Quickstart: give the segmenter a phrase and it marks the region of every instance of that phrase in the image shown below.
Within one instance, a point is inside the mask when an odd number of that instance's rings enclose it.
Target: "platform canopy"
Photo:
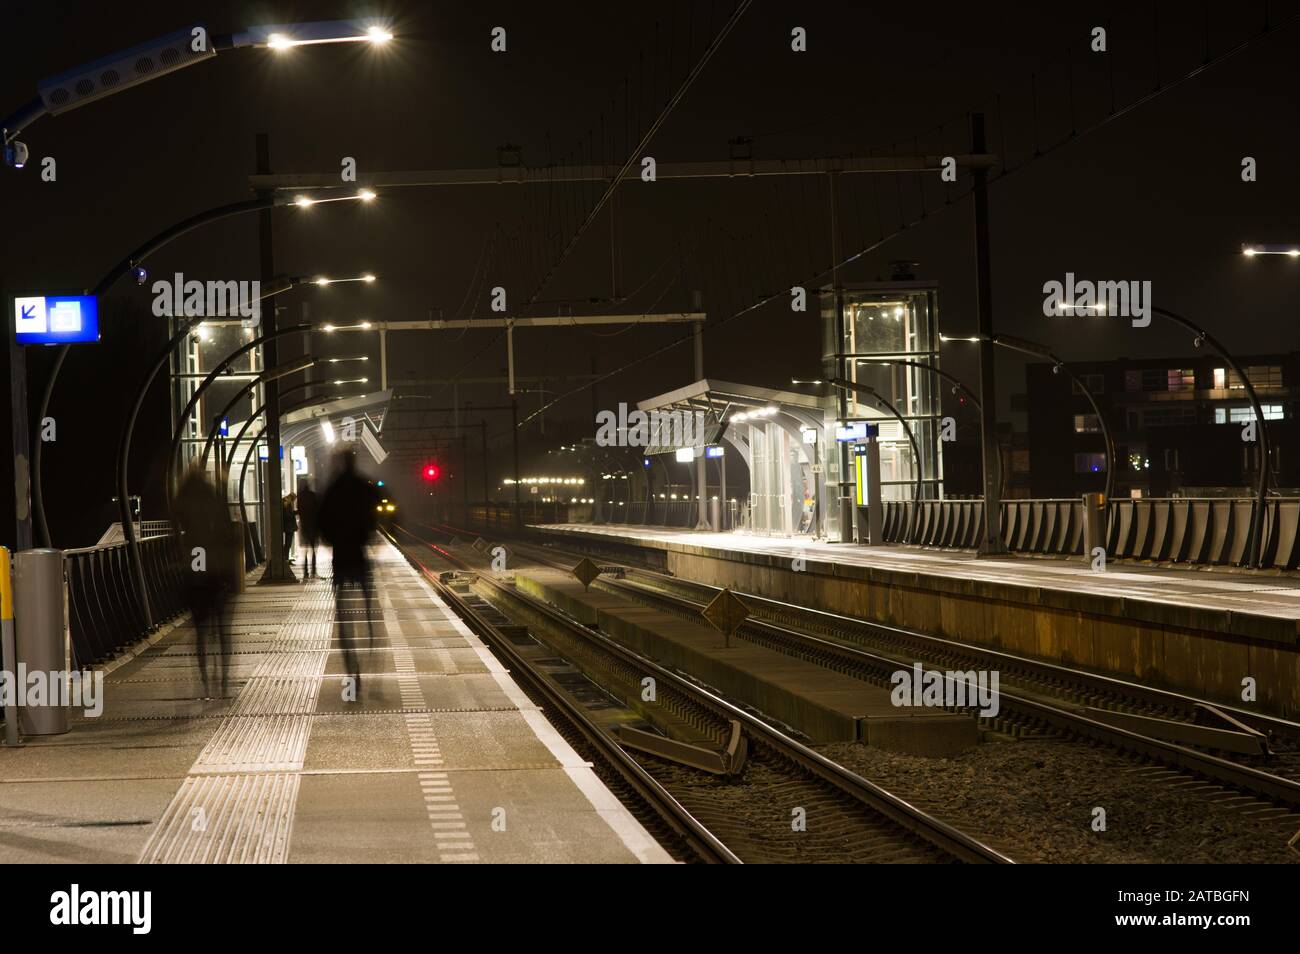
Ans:
[[[713,444],[721,439],[728,424],[738,416],[764,412],[789,415],[804,427],[823,426],[826,412],[817,396],[753,385],[742,384],[711,379],[702,379],[677,389],[639,402],[636,409],[646,413],[659,412],[703,413],[706,423],[704,443]],[[681,444],[660,440],[647,446],[645,453],[650,455],[674,452]]]
[[[349,423],[356,428],[356,441],[368,451],[376,463],[381,463],[388,456],[378,439],[393,391],[388,389],[369,393],[313,403],[296,409],[281,417],[281,440],[284,445],[299,445],[311,448],[337,441]]]

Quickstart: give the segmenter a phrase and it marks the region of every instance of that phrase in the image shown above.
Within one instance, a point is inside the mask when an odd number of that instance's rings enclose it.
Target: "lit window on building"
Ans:
[[[1253,387],[1259,389],[1283,387],[1282,366],[1250,366],[1245,369],[1246,376]],[[1240,377],[1234,371],[1219,368],[1214,371],[1215,389],[1245,389]]]
[[[1170,369],[1167,373],[1167,389],[1172,392],[1195,391],[1195,369],[1185,368],[1183,369]]]
[[[1074,472],[1081,474],[1106,472],[1106,461],[1104,453],[1074,453]]]
[[[1227,408],[1219,407],[1215,408],[1215,424],[1229,423],[1236,424],[1243,424],[1256,420],[1253,406]],[[1283,404],[1264,404],[1262,407],[1265,420],[1282,420],[1285,416]]]
[[[1073,416],[1074,428],[1075,433],[1098,433],[1101,431],[1099,418],[1094,414],[1077,414]]]

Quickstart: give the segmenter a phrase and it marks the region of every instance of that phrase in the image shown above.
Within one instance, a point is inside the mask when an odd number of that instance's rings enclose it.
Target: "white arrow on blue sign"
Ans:
[[[98,316],[98,299],[94,296],[27,296],[13,298],[15,338],[18,345],[39,345],[95,342],[99,341]]]

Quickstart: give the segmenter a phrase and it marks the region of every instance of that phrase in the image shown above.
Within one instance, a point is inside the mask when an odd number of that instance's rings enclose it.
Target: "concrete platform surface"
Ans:
[[[1294,635],[1300,632],[1300,578],[1269,571],[1253,572],[1114,564],[1104,572],[1095,572],[1080,559],[1020,556],[980,557],[972,552],[897,546],[866,547],[793,538],[760,537],[741,533],[712,533],[666,528],[613,525],[554,524],[533,526],[536,530],[614,538],[663,549],[696,548],[735,554],[753,554],[790,561],[801,556],[810,564],[825,563],[998,584],[1030,590],[1037,589],[1198,609],[1213,613],[1232,613],[1285,621]]]
[[[354,701],[343,660],[344,637],[327,579],[249,588],[233,602],[228,693],[207,699],[197,671],[196,634],[186,622],[106,677],[104,713],[92,719],[77,712],[66,735],[28,739],[25,747],[0,751],[0,862],[593,863],[670,862],[670,858],[550,725],[486,648],[443,604],[388,542],[372,547],[377,606],[373,643],[363,620],[355,626],[362,685]]]

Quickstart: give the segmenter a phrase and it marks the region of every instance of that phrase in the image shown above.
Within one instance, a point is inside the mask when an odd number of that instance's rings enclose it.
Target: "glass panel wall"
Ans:
[[[939,438],[941,416],[940,379],[929,369],[938,367],[937,286],[919,282],[905,282],[897,286],[875,285],[843,289],[843,350],[849,380],[867,386],[892,407],[911,430],[919,450],[920,460],[897,416],[869,393],[854,393],[848,400],[847,417],[875,422],[880,429],[883,494],[886,500],[915,498],[919,471],[923,499],[938,498],[942,485],[942,461]],[[833,291],[823,290],[822,304],[825,375],[836,378],[835,297]]]

